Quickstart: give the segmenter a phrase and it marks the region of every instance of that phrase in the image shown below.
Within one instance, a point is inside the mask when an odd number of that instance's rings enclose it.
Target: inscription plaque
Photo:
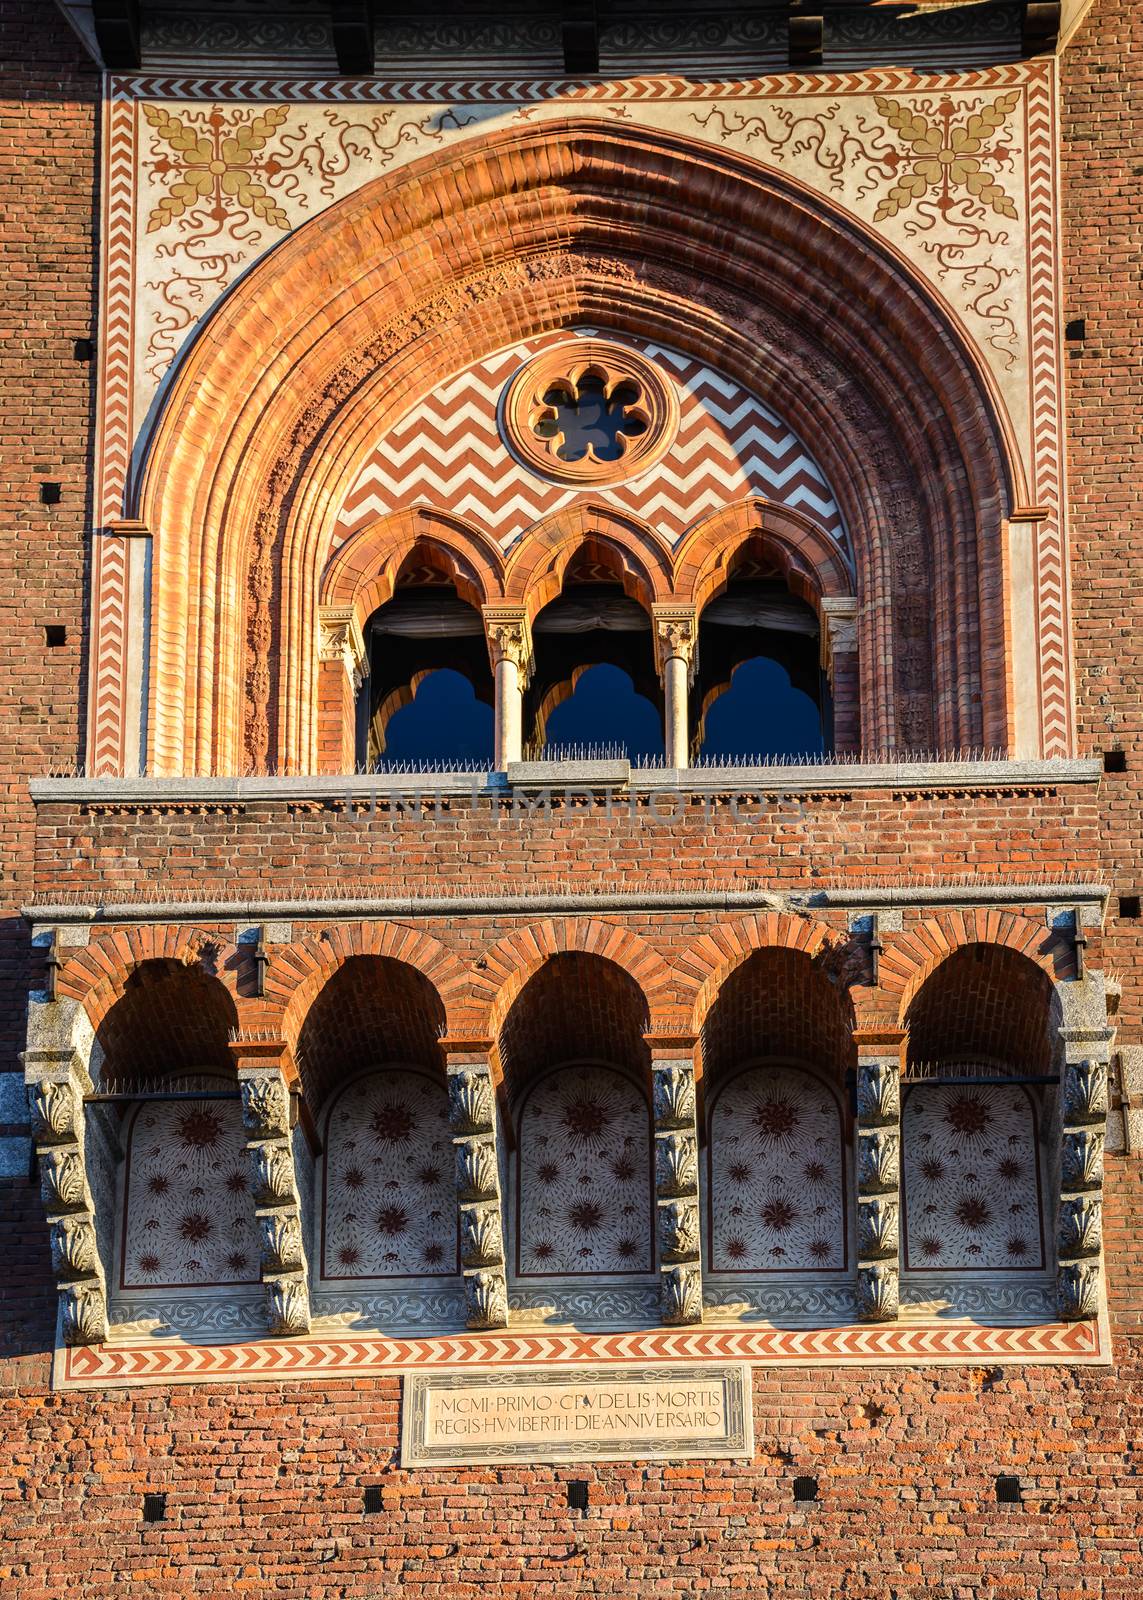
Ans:
[[[407,1374],[403,1379],[401,1466],[422,1467],[515,1461],[537,1463],[616,1459],[750,1458],[753,1448],[749,1369],[743,1364],[690,1364],[683,1366],[519,1369],[500,1371]]]

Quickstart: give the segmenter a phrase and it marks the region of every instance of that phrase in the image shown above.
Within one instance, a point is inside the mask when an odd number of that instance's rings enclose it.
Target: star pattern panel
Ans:
[[[259,1247],[239,1101],[206,1099],[145,1102],[132,1119],[127,1146],[120,1284],[125,1289],[207,1286],[256,1282],[259,1277]]]
[[[653,1269],[649,1113],[644,1093],[621,1072],[601,1066],[566,1066],[539,1080],[526,1099],[520,1121],[517,1174],[517,1272],[522,1276],[647,1273]]]
[[[760,1066],[739,1073],[718,1094],[711,1111],[709,1158],[709,1270],[731,1273],[839,1272],[847,1268],[845,1160],[840,1106],[831,1091],[811,1075],[794,1067]]]
[[[923,1084],[908,1088],[903,1108],[902,1153],[905,1211],[905,1266],[912,1269],[1043,1270],[1045,1262],[1035,1109],[1025,1089],[1017,1085],[990,1084],[966,1086]]]
[[[407,1276],[439,1276],[457,1273],[457,1219],[452,1149],[447,1120],[447,1098],[443,1082],[411,1070],[385,1070],[359,1078],[346,1087],[332,1105],[326,1126],[321,1255],[321,1277],[336,1280]]]

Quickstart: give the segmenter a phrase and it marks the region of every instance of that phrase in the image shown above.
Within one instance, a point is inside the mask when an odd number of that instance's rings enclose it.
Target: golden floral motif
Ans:
[[[199,206],[218,224],[241,212],[278,227],[289,227],[289,217],[264,184],[284,169],[274,156],[265,154],[267,146],[290,112],[286,105],[272,106],[244,121],[232,122],[216,107],[197,125],[157,105],[143,104],[144,115],[175,155],[163,154],[150,164],[154,178],[172,180],[153,210],[147,224],[148,234],[163,228]]]
[[[1006,163],[1012,158],[1007,147],[989,142],[1020,101],[1020,91],[1009,91],[960,120],[951,99],[941,100],[934,119],[891,98],[876,96],[875,106],[908,148],[906,152],[895,151],[880,158],[897,173],[896,182],[875,209],[874,221],[889,218],[930,196],[944,214],[961,198],[960,191],[999,215],[1015,219],[1017,214],[1014,202],[987,167],[988,163]]]

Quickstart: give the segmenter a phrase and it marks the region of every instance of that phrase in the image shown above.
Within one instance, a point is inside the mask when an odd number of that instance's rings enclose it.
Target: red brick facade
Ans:
[[[28,992],[47,981],[19,907],[117,899],[242,903],[276,897],[590,894],[830,888],[836,897],[795,916],[761,906],[559,909],[292,917],[288,942],[270,945],[261,995],[251,946],[234,942],[243,911],[94,925],[88,944],[61,948],[56,992],[80,1003],[118,1071],[148,1076],[152,1057],[225,1067],[268,1036],[314,1107],[366,1037],[411,1063],[487,1048],[505,1083],[562,1028],[589,1057],[603,1032],[627,1038],[634,1071],[657,1038],[694,1053],[700,1079],[762,1029],[778,1055],[826,1038],[836,1062],[852,1035],[897,1039],[909,1027],[920,1060],[964,1023],[958,1047],[985,1055],[1026,1054],[1049,982],[1076,976],[1075,942],[1013,887],[1002,905],[915,904],[883,935],[878,986],[837,891],[878,882],[1108,882],[1112,893],[1103,927],[1088,926],[1084,962],[1121,979],[1116,1048],[1143,1043],[1143,956],[1138,921],[1118,901],[1143,890],[1142,596],[1131,583],[1140,461],[1137,361],[1143,13],[1132,0],[1098,0],[1060,62],[1065,315],[1086,325],[1065,347],[1078,755],[1125,750],[1125,773],[923,792],[869,787],[773,796],[743,809],[693,796],[679,818],[662,802],[617,800],[610,818],[569,802],[524,818],[459,793],[428,824],[367,801],[220,793],[95,804],[57,791],[33,807],[28,782],[81,758],[93,367],[73,360],[73,343],[93,332],[100,82],[54,8],[10,0],[0,11],[0,184],[10,237],[0,329],[3,547],[10,669],[0,692],[4,755],[3,1067],[17,1068]],[[1143,1170],[1132,1152],[1108,1157],[1103,1234],[1114,1353],[1111,1366],[753,1367],[756,1453],[752,1462],[512,1467],[409,1473],[396,1465],[401,1382],[396,1377],[53,1393],[56,1293],[38,1191],[17,1177],[0,1184],[4,1244],[0,1315],[0,1585],[18,1600],[56,1600],[61,1594],[386,1596],[775,1594],[862,1597],[1133,1597],[1140,1591],[1143,1533],[1133,1453],[1143,1425]],[[317,681],[319,760],[328,771],[344,767],[345,674]],[[365,616],[384,597],[384,581],[351,541],[327,581]],[[986,606],[982,637],[965,641],[999,722],[1005,717],[1004,650]],[[783,1005],[761,1015],[744,973],[780,974]],[[484,552],[463,569],[483,600],[506,594]],[[552,977],[559,954],[581,964],[577,1006]],[[566,1479],[589,1480],[588,1512],[568,1510]],[[998,1504],[995,1480],[1017,1475],[1023,1503]],[[141,1521],[146,1493],[167,1494],[165,1521]],[[818,1479],[817,1500],[794,1502],[796,1476]],[[695,552],[688,567],[695,590],[715,582]],[[825,978],[843,966],[852,1015]],[[63,623],[67,644],[46,648],[44,627]],[[40,504],[41,482],[62,484],[59,504]],[[376,1485],[381,1511],[365,1513],[363,1491]]]

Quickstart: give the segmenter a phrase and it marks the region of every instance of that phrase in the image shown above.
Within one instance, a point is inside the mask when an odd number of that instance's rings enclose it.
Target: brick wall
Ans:
[[[1117,1356],[1114,1369],[755,1372],[756,1456],[753,1464],[490,1469],[411,1476],[394,1467],[399,1402],[396,1380],[51,1396],[47,1386],[53,1296],[37,1202],[26,1185],[10,1185],[0,1298],[0,1440],[0,1586],[17,1600],[56,1600],[62,1594],[226,1597],[270,1592],[327,1599],[398,1594],[456,1600],[485,1595],[754,1593],[940,1600],[1137,1595],[1143,1586],[1140,1495],[1131,1454],[1143,1423],[1143,1182],[1137,1161],[1109,1161],[1106,1226]],[[1124,891],[1143,888],[1142,595],[1130,588],[1139,461],[1138,271],[1143,242],[1139,200],[1143,10],[1132,0],[1100,0],[1063,62],[1066,311],[1086,318],[1087,338],[1068,358],[1074,602],[1084,749],[1123,743],[1130,769],[1091,792],[1025,797],[824,800],[808,805],[817,873],[893,872],[905,850],[934,872],[1009,864],[1032,873],[1101,864]],[[7,804],[0,827],[10,908],[30,890],[32,834],[23,778],[78,751],[85,469],[91,370],[71,361],[72,340],[89,332],[95,84],[51,6],[10,0],[0,10],[0,188],[14,235],[0,315],[0,419],[7,671],[0,683]],[[318,811],[272,816],[254,806],[241,815],[45,813],[37,872],[40,891],[100,882],[135,890],[164,870],[189,887],[201,878],[204,845],[231,880],[290,879],[300,850],[312,881],[403,882],[423,872],[440,882],[491,872],[589,880],[599,867],[579,822],[497,830],[353,828]],[[650,829],[620,831],[610,866],[626,882],[648,872],[725,880],[771,866],[779,883],[805,878],[801,822],[732,845],[726,826],[687,825],[664,849]],[[1141,1038],[1143,955],[1137,924],[1112,920],[1099,959],[1126,976],[1120,1038]],[[23,935],[8,921],[0,1027],[11,1043],[22,1032]],[[1025,1503],[996,1505],[994,1476],[1019,1474]],[[141,1495],[167,1490],[168,1520],[144,1526]],[[589,1512],[567,1510],[565,1479],[591,1480]],[[68,645],[45,654],[39,630],[48,619],[68,625]],[[819,1500],[795,1506],[791,1483],[801,1473],[819,1478]],[[38,505],[41,478],[64,484],[58,508]],[[363,1516],[365,1485],[382,1486],[382,1512]]]

